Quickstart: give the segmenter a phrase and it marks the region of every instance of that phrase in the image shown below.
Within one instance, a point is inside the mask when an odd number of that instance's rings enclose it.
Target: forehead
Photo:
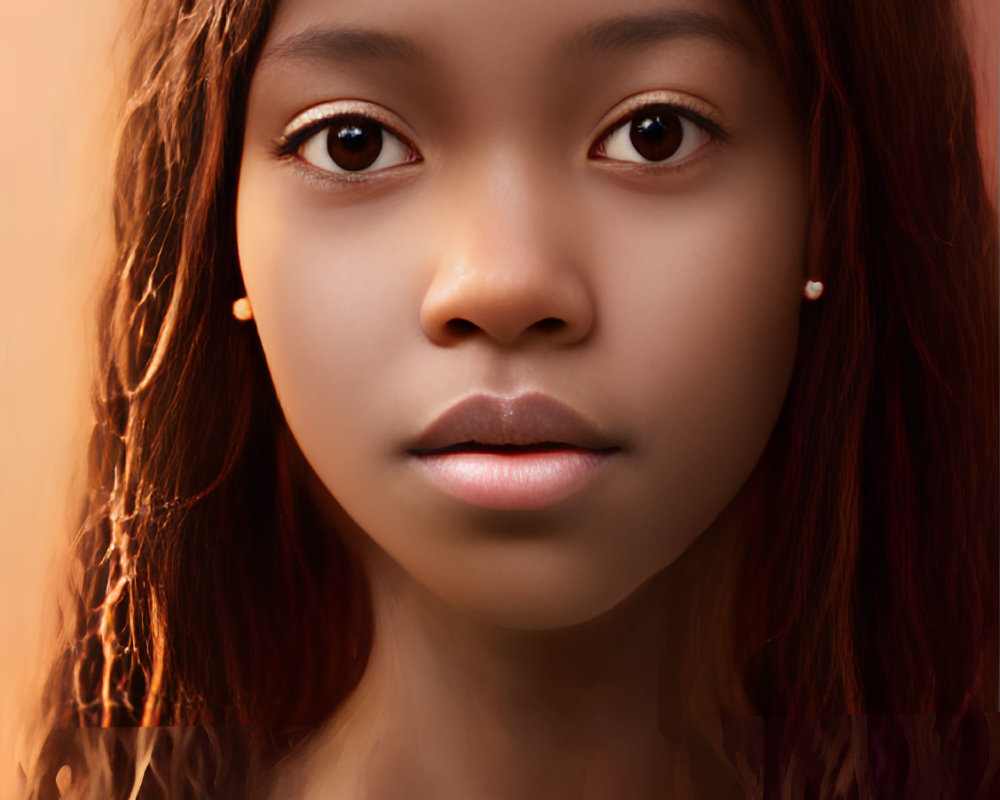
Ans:
[[[545,0],[404,0],[280,0],[261,58],[261,67],[309,62],[338,62],[342,65],[393,65],[406,70],[447,73],[470,65],[497,73],[522,71],[529,76],[545,69],[597,62],[668,43],[733,51],[744,57],[753,57],[760,46],[750,21],[738,0]]]

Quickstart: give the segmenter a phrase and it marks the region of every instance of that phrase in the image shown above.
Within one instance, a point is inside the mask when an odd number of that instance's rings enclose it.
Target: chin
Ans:
[[[449,576],[413,576],[433,595],[477,624],[504,630],[530,632],[555,631],[578,627],[613,614],[616,610],[645,594],[644,590],[670,563],[659,564],[651,575],[647,563],[628,571],[616,570],[601,559],[580,563],[558,553],[536,554],[522,559],[491,559],[475,568],[463,569]]]
[[[586,626],[614,613],[618,608],[627,604],[633,593],[629,593],[620,597],[616,597],[614,602],[588,602],[591,598],[540,598],[538,602],[511,607],[483,609],[478,616],[493,627],[511,631],[528,632],[550,632],[565,631]]]

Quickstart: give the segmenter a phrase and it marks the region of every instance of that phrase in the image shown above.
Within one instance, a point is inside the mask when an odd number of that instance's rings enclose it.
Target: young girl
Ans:
[[[997,228],[976,146],[975,106],[964,45],[951,3],[853,0],[527,1],[148,0],[143,4],[115,174],[117,256],[104,301],[90,492],[75,543],[74,604],[46,699],[46,734],[28,771],[31,797],[477,798],[994,797],[1000,787],[984,712],[997,708]]]

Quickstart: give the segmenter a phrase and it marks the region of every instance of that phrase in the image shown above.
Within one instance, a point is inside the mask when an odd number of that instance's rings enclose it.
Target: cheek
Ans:
[[[332,209],[304,200],[302,189],[282,195],[280,181],[260,181],[252,168],[241,175],[237,222],[241,268],[273,382],[285,415],[310,460],[329,461],[329,454],[361,447],[360,431],[384,429],[385,405],[371,401],[394,391],[389,380],[398,379],[407,369],[401,344],[419,334],[417,313],[419,288],[407,279],[417,271],[403,267],[408,256],[402,245],[415,233],[377,223],[381,216],[371,208]]]
[[[286,422],[315,473],[343,508],[369,532],[398,529],[406,520],[384,519],[394,488],[386,481],[385,454],[395,443],[384,432],[396,430],[401,385],[412,386],[412,359],[406,358],[404,342],[417,335],[417,296],[408,284],[397,242],[409,232],[394,233],[362,224],[354,210],[338,213],[309,206],[295,196],[282,197],[273,190],[277,182],[256,183],[250,170],[241,177],[237,222],[241,267],[271,377]]]
[[[779,168],[728,176],[726,191],[707,190],[676,199],[659,197],[653,210],[642,198],[620,196],[600,209],[599,241],[595,243],[603,263],[615,266],[600,279],[604,308],[601,346],[619,392],[630,397],[633,417],[644,434],[636,446],[660,480],[664,503],[649,494],[646,504],[688,532],[702,531],[749,477],[765,446],[782,406],[795,359],[804,269],[806,214],[805,192],[796,173],[783,174]]]

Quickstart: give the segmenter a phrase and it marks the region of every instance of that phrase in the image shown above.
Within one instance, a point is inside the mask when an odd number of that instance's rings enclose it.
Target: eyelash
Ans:
[[[688,167],[707,146],[717,142],[727,142],[731,135],[720,123],[689,107],[673,101],[663,100],[645,100],[635,104],[629,111],[616,117],[614,121],[606,126],[587,153],[589,157],[603,154],[606,158],[599,159],[614,164],[615,168],[630,170],[636,169],[648,174],[665,174]],[[608,144],[617,133],[628,129],[633,122],[661,116],[653,110],[663,109],[680,122],[683,137],[676,150],[662,159],[638,161],[606,157]],[[688,125],[693,125],[706,140],[678,161],[672,161],[675,153],[683,149],[689,136]]]
[[[408,138],[396,130],[394,126],[365,110],[337,110],[323,115],[322,105],[305,112],[290,125],[291,131],[282,134],[273,147],[274,155],[280,159],[297,158],[309,170],[320,175],[323,180],[334,182],[354,182],[371,180],[372,176],[406,164],[418,163],[423,160]],[[301,151],[312,139],[325,130],[329,131],[340,120],[356,120],[373,124],[382,132],[384,142],[386,135],[393,138],[415,157],[400,164],[370,171],[368,166],[358,170],[333,171],[317,166],[302,156]],[[694,150],[695,154],[717,141],[726,142],[731,135],[720,123],[689,107],[673,101],[649,99],[638,103],[606,126],[588,151],[588,157],[610,162],[622,169],[636,169],[653,174],[663,174],[686,167],[692,159],[690,153],[678,163],[669,162],[673,154],[662,160],[636,161],[608,158],[604,151],[612,137],[644,114],[652,117],[652,109],[665,109],[685,125],[693,125],[708,139]],[[685,129],[683,142],[688,138]]]
[[[338,121],[356,121],[360,124],[370,123],[375,126],[382,132],[384,142],[386,134],[394,139],[416,157],[404,163],[417,163],[423,160],[408,139],[391,125],[366,110],[339,110],[324,114],[323,105],[305,112],[296,119],[274,144],[274,155],[280,159],[297,158],[309,169],[320,174],[324,180],[347,182],[353,182],[370,179],[372,175],[392,167],[369,171],[367,166],[361,170],[337,172],[313,165],[301,155],[301,151],[312,139],[325,130],[332,130]],[[345,123],[341,129],[347,128]]]

